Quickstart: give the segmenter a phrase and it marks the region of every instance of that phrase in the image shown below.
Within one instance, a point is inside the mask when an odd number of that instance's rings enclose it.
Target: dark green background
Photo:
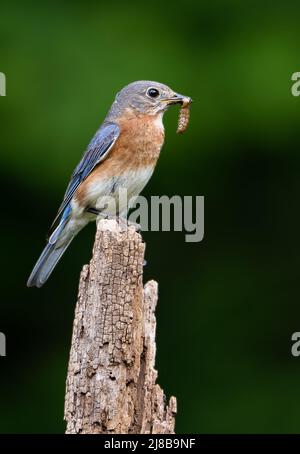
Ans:
[[[7,335],[7,358],[0,358],[0,432],[45,433],[64,432],[63,401],[73,315],[80,269],[90,259],[95,227],[91,224],[75,240],[46,286],[39,290],[25,288],[26,279],[44,244],[44,237],[60,202],[70,175],[88,142],[103,119],[117,91],[131,81],[141,79],[159,80],[194,99],[190,128],[182,137],[175,134],[178,108],[165,115],[166,141],[156,172],[143,195],[205,195],[205,239],[198,244],[184,243],[184,233],[144,233],[147,244],[145,279],[154,278],[159,281],[157,365],[160,383],[168,395],[176,395],[178,399],[177,433],[300,432],[299,395],[300,360],[291,356],[291,334],[300,329],[299,284],[300,277],[299,206],[300,177],[299,128],[300,99],[291,96],[291,74],[300,70],[299,49],[300,5],[295,1],[186,1],[182,2],[21,2],[0,2],[0,70],[7,75],[7,96],[0,98],[1,218],[1,301],[0,330]]]

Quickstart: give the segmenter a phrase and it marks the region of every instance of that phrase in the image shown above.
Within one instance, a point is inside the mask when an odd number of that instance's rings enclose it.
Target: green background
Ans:
[[[291,355],[291,334],[300,329],[299,280],[300,275],[299,210],[300,173],[299,126],[300,99],[291,95],[291,74],[300,70],[299,51],[299,1],[186,1],[182,2],[54,2],[0,2],[0,70],[7,75],[7,97],[0,97],[1,273],[1,297],[0,330],[7,336],[7,357],[0,359],[0,433],[60,433],[64,432],[63,407],[66,372],[79,273],[82,265],[90,259],[95,226],[90,224],[75,240],[46,286],[39,290],[26,288],[25,283],[33,265],[44,245],[45,234],[56,212],[70,175],[90,139],[103,119],[117,91],[129,82],[140,79],[158,80],[193,98],[190,128],[183,136],[176,135],[177,107],[165,115],[166,142],[154,175],[143,195],[205,195],[205,239],[199,243],[185,243],[183,233],[145,233],[147,266],[144,280],[155,278],[159,283],[157,368],[159,372],[159,382],[167,394],[178,397],[177,433],[253,433],[300,432],[299,395],[300,360]]]

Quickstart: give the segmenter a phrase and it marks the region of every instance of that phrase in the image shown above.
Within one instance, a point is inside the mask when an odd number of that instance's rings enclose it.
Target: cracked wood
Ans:
[[[103,433],[110,434],[169,434],[174,433],[176,406],[176,397],[171,397],[167,406],[163,390],[156,384],[155,355],[156,351],[155,334],[156,328],[155,309],[157,301],[157,283],[151,280],[143,288],[143,269],[145,245],[140,235],[132,226],[127,229],[122,228],[115,220],[101,220],[98,224],[92,259],[89,265],[84,266],[81,274],[74,323],[66,387],[65,409],[66,433],[73,434]]]

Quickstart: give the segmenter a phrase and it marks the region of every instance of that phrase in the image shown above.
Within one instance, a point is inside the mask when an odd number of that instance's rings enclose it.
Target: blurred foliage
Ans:
[[[63,399],[74,308],[80,269],[90,258],[95,226],[91,225],[78,236],[45,287],[39,290],[25,288],[26,279],[44,244],[44,236],[59,204],[68,180],[86,145],[104,117],[117,91],[131,81],[141,79],[158,80],[194,98],[190,128],[182,137],[175,134],[177,109],[165,115],[166,141],[156,172],[144,192],[146,196],[163,194],[205,195],[205,239],[199,244],[185,243],[183,233],[144,233],[147,249],[146,279],[156,278],[159,282],[157,365],[160,383],[167,393],[178,396],[177,433],[299,432],[298,395],[300,361],[290,355],[291,334],[300,329],[299,287],[300,251],[299,239],[300,139],[298,135],[300,99],[291,97],[291,74],[300,70],[298,36],[300,5],[295,1],[223,1],[147,2],[52,1],[20,3],[12,0],[0,2],[0,70],[7,75],[7,96],[0,98],[0,145],[2,204],[1,228],[2,246],[1,312],[0,328],[7,336],[7,358],[1,358],[0,433],[63,433]]]

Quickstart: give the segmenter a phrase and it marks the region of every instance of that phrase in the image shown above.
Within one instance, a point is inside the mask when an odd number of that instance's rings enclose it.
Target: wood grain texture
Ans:
[[[176,399],[172,396],[166,406],[164,393],[156,382],[157,372],[154,367],[156,349],[155,336],[156,328],[155,309],[157,301],[157,283],[151,280],[143,288],[143,267],[145,246],[140,235],[131,227],[124,229],[115,220],[101,220],[98,225],[92,260],[89,265],[84,266],[80,278],[79,291],[75,314],[66,388],[65,409],[66,433],[73,434],[105,433],[110,434],[136,434],[140,433],[155,434],[174,434]]]

